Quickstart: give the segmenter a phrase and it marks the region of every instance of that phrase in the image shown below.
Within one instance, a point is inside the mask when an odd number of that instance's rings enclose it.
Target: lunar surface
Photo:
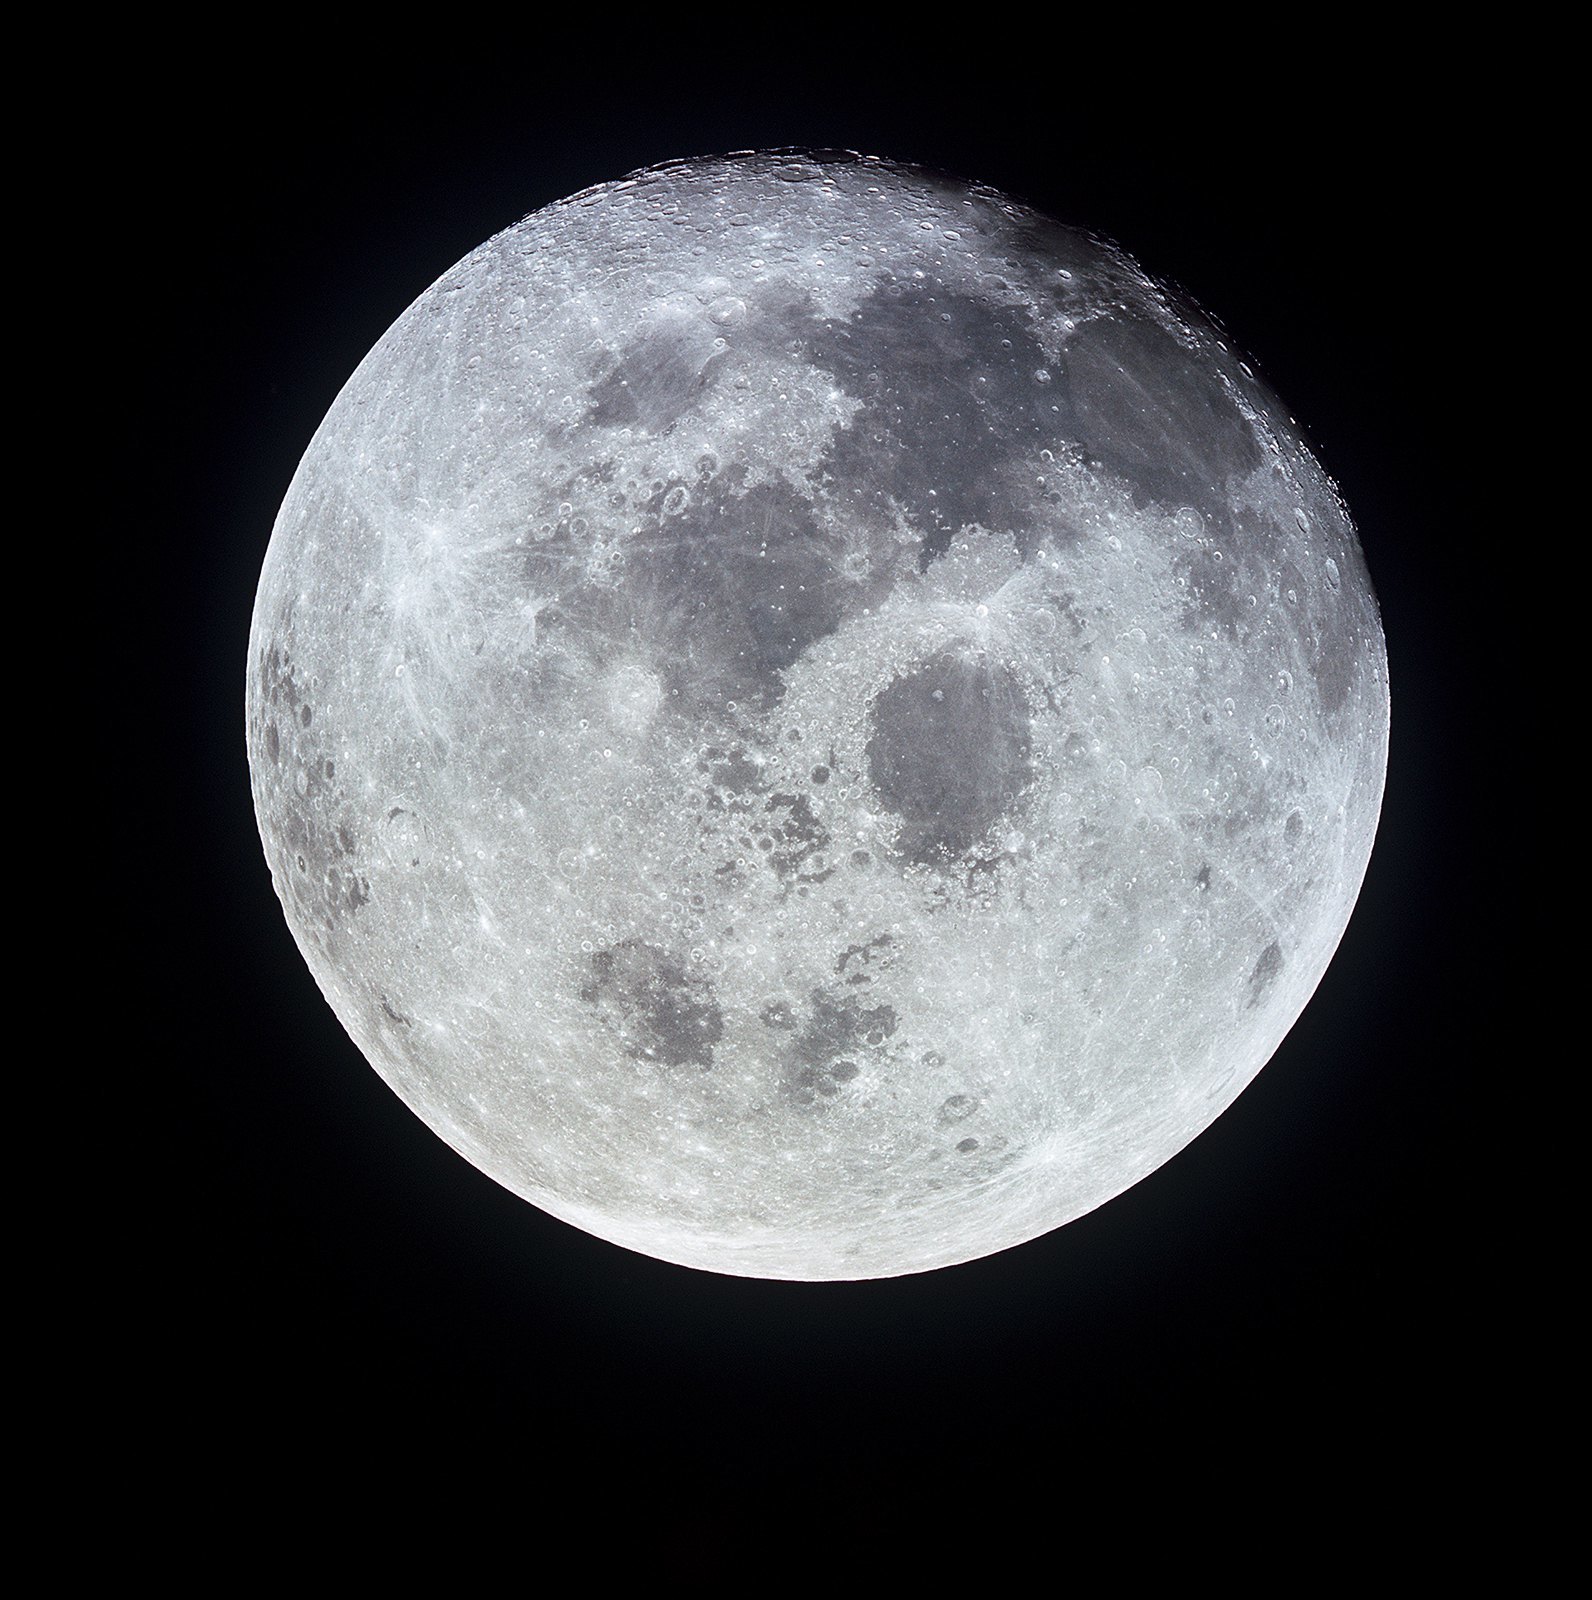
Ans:
[[[288,922],[319,985],[354,1041],[414,1112],[477,1167],[545,1211],[623,1247],[715,1272],[793,1279],[867,1278],[922,1271],[1012,1247],[1092,1210],[1155,1169],[1214,1121],[1261,1069],[1311,996],[1345,928],[1369,858],[1384,782],[1390,700],[1379,615],[1349,515],[1282,408],[1209,320],[1117,249],[984,188],[864,157],[779,153],[669,164],[551,205],[482,245],[417,299],[357,369],[312,441],[278,515],[258,591],[246,681],[248,749],[259,829]]]

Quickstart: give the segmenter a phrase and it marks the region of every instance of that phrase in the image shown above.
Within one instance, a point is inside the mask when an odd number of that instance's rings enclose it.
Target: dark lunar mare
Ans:
[[[580,990],[581,999],[593,1007],[625,1037],[627,1055],[667,1066],[711,1067],[715,1047],[724,1035],[724,1019],[710,983],[664,949],[634,938],[591,954],[587,981]]]
[[[1259,465],[1262,452],[1251,427],[1209,363],[1186,351],[1169,331],[1129,314],[1082,321],[1067,343],[1061,369],[1070,404],[1071,434],[1092,459],[1120,476],[1139,498],[1173,509],[1192,505],[1219,528],[1227,527],[1231,503],[1224,485]]]
[[[782,480],[748,485],[745,466],[736,465],[692,483],[674,482],[656,487],[646,504],[639,529],[626,545],[624,579],[617,586],[562,583],[563,599],[545,618],[551,636],[565,631],[578,648],[585,639],[621,640],[642,649],[668,684],[670,705],[698,720],[721,715],[730,699],[752,708],[772,706],[784,693],[783,673],[815,642],[838,629],[858,591],[842,574],[843,542],[825,527],[815,507]],[[573,564],[573,534],[566,549],[534,549],[523,558],[531,587],[551,586]]]
[[[968,852],[1012,807],[1032,781],[1030,716],[1022,689],[1008,669],[982,653],[962,654],[946,651],[915,672],[898,677],[876,698],[871,711],[872,735],[867,746],[869,778],[882,801],[900,820],[896,847],[913,862],[943,862]]]
[[[829,476],[863,496],[883,519],[893,501],[924,528],[919,566],[926,568],[968,523],[1012,533],[1025,557],[1032,535],[1031,475],[1011,470],[1074,431],[1064,396],[1051,382],[1050,364],[1024,313],[937,286],[889,284],[873,291],[846,321],[808,320],[795,341],[803,356],[833,376],[864,407],[838,435],[825,463]]]

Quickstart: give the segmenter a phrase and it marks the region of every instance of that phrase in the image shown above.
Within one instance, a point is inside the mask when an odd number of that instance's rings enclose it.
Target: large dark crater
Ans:
[[[882,802],[899,820],[896,848],[912,862],[947,863],[963,855],[981,841],[999,821],[1013,815],[1022,795],[1032,783],[1030,713],[1022,688],[1010,670],[984,652],[947,650],[913,671],[896,677],[876,698],[870,712],[872,731],[866,749],[869,779]]]

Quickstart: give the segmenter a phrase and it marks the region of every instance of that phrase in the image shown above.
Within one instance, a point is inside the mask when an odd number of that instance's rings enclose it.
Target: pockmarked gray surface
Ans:
[[[247,672],[247,744],[260,832],[288,922],[323,993],[373,1066],[427,1124],[487,1174],[551,1214],[622,1246],[716,1272],[796,1279],[868,1278],[932,1269],[1016,1245],[1095,1208],[1162,1164],[1216,1118],[1263,1066],[1311,996],[1343,932],[1369,859],[1384,781],[1390,700],[1379,616],[1349,514],[1278,403],[1209,321],[1116,248],[982,188],[872,158],[780,153],[671,163],[553,204],[484,244],[419,297],[352,376],[311,443],[278,516],[258,591]]]

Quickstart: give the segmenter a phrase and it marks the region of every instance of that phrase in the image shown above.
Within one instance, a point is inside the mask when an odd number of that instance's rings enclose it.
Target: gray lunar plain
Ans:
[[[932,1269],[1013,1246],[1089,1212],[1162,1164],[1216,1118],[1261,1069],[1310,998],[1344,931],[1370,855],[1384,781],[1390,699],[1378,611],[1349,515],[1280,406],[1207,320],[1117,249],[989,191],[881,160],[783,153],[671,163],[553,204],[484,244],[418,298],[351,377],[311,443],[278,516],[258,590],[246,680],[248,750],[261,838],[290,926],[320,987],[360,1049],[416,1114],[476,1166],[541,1209],[619,1245],[698,1268],[778,1279],[868,1278]]]

